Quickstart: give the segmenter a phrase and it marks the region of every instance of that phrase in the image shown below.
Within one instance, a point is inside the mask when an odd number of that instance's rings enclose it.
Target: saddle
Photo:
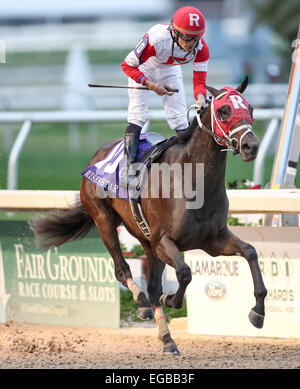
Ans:
[[[104,159],[94,164],[89,166],[81,172],[84,177],[99,187],[98,193],[99,197],[103,198],[107,196],[121,198],[129,201],[132,212],[135,219],[141,230],[146,238],[150,239],[150,230],[141,208],[141,198],[139,194],[143,184],[144,173],[163,153],[167,149],[172,145],[178,141],[176,136],[165,138],[159,134],[152,132],[140,134],[140,140],[139,149],[137,155],[137,161],[141,163],[143,168],[135,181],[135,185],[130,185],[129,187],[120,185],[120,175],[124,166],[124,141],[120,140],[108,154]]]

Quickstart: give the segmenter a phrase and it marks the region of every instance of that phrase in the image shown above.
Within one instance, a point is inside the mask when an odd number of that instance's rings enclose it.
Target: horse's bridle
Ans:
[[[196,116],[199,127],[210,135],[214,137],[215,142],[222,146],[226,144],[227,148],[220,150],[223,151],[232,151],[233,155],[239,154],[239,150],[241,150],[241,142],[244,136],[250,132],[254,133],[250,124],[244,124],[239,126],[235,128],[227,134],[225,133],[220,124],[219,121],[215,115],[214,108],[214,101],[215,97],[211,97],[211,100],[206,100],[207,106],[200,109],[198,105],[194,104],[189,107],[187,113],[188,121],[189,123],[189,113],[192,108],[195,108],[196,112]],[[211,130],[202,123],[201,118],[210,102],[211,106]],[[216,122],[224,137],[224,138],[220,136],[215,133],[214,124],[214,120]],[[247,129],[241,136],[239,141],[232,136],[243,129]],[[224,92],[216,97],[216,99],[221,98],[227,92]],[[238,144],[240,145],[238,150]]]

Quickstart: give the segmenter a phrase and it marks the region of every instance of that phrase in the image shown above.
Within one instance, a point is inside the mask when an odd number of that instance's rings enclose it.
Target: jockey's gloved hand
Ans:
[[[196,104],[198,105],[200,109],[204,109],[206,106],[206,100],[204,95],[203,94],[199,94],[197,98]]]
[[[160,96],[166,95],[166,94],[170,96],[173,95],[174,92],[171,92],[166,89],[164,85],[160,83],[152,82],[148,79],[147,79],[144,84],[146,86],[151,90],[152,90],[157,94]]]

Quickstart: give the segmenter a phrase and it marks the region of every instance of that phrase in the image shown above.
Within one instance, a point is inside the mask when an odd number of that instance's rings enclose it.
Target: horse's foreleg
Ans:
[[[158,335],[159,339],[163,342],[164,346],[163,351],[166,353],[179,354],[177,347],[171,336],[166,320],[164,313],[163,308],[160,304],[159,300],[163,292],[162,289],[162,274],[165,267],[165,263],[161,262],[158,258],[155,257],[150,246],[147,244],[143,244],[144,249],[147,256],[149,271],[148,293],[150,302],[153,308],[154,314],[158,329]]]
[[[160,300],[162,304],[166,306],[171,307],[178,309],[182,307],[184,296],[187,286],[190,282],[192,278],[191,271],[188,265],[184,261],[177,247],[173,241],[166,235],[164,235],[156,246],[155,249],[157,256],[166,263],[175,268],[177,278],[179,285],[177,292],[169,294],[162,295]]]
[[[267,290],[264,284],[260,268],[259,269],[258,258],[256,250],[253,246],[248,243],[241,240],[227,229],[212,242],[207,242],[207,248],[205,249],[211,256],[226,255],[239,255],[245,258],[248,262],[253,280],[254,288],[254,295],[256,300],[256,304],[252,309],[249,315],[250,322],[257,328],[262,328],[264,320],[265,311],[264,306],[264,300],[267,294]]]

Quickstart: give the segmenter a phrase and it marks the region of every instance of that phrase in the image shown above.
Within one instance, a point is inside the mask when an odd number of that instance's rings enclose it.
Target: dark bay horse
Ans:
[[[178,349],[172,338],[165,319],[162,306],[178,308],[182,306],[185,291],[192,278],[190,268],[183,260],[181,252],[200,248],[213,257],[223,255],[228,256],[239,255],[245,258],[249,265],[253,280],[256,303],[249,315],[250,322],[257,328],[263,327],[264,313],[264,300],[267,293],[258,263],[257,253],[254,247],[241,240],[230,231],[227,226],[228,202],[225,185],[226,149],[229,145],[235,153],[239,153],[244,161],[250,161],[256,158],[258,147],[258,141],[252,130],[252,109],[241,95],[247,86],[248,80],[246,79],[236,88],[218,90],[207,86],[212,98],[202,116],[194,119],[188,130],[182,136],[178,136],[178,141],[165,151],[158,159],[159,164],[165,163],[170,166],[174,163],[179,163],[182,168],[186,164],[204,164],[203,183],[203,199],[202,206],[195,209],[187,206],[187,197],[172,198],[172,194],[176,188],[171,186],[171,198],[159,198],[142,197],[141,206],[151,232],[150,239],[146,238],[138,226],[132,214],[129,202],[123,199],[110,197],[100,198],[96,185],[83,178],[80,191],[81,202],[68,210],[54,212],[32,219],[30,225],[35,234],[39,247],[50,248],[78,238],[82,238],[95,226],[99,229],[100,235],[115,264],[115,273],[117,280],[132,291],[134,299],[138,304],[138,316],[145,320],[152,319],[154,315],[158,328],[158,335],[164,346],[163,351],[178,355]],[[149,298],[145,294],[133,281],[130,269],[122,254],[116,228],[121,224],[143,245],[148,260],[149,280],[147,289]],[[162,284],[162,274],[166,264],[175,268],[179,286],[176,292],[163,295]],[[94,164],[104,159],[109,152],[121,139],[110,142],[99,149],[88,164]],[[195,168],[191,179],[193,188],[197,187]],[[148,175],[148,188],[152,177]]]

